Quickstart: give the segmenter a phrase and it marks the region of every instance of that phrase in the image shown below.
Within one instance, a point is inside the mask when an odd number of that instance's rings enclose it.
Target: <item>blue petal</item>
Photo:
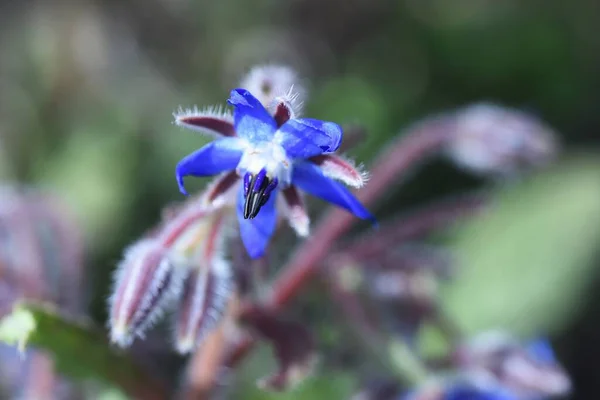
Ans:
[[[345,186],[325,176],[316,165],[309,162],[299,162],[294,164],[292,176],[292,183],[312,195],[332,203],[349,211],[360,218],[370,220],[374,223],[376,223],[375,217],[365,208]]]
[[[237,138],[223,138],[209,143],[193,153],[187,156],[178,163],[176,169],[176,177],[179,187],[180,192],[185,195],[189,195],[184,186],[184,182],[183,178],[190,175],[199,177],[215,175],[224,171],[231,170],[236,168],[243,154],[243,143]]]
[[[556,360],[553,350],[549,341],[545,339],[538,339],[527,343],[526,349],[529,355],[533,358],[539,361],[547,363],[554,363]]]
[[[501,387],[493,389],[482,389],[471,386],[455,386],[447,391],[443,396],[443,400],[518,400],[518,397],[513,394],[508,390]]]
[[[330,153],[336,151],[339,147],[341,143],[343,135],[342,129],[338,124],[314,119],[291,119],[278,129],[275,135],[275,140],[284,147],[289,157],[296,158],[307,158],[325,153]]]
[[[240,226],[240,233],[242,241],[250,257],[254,259],[259,258],[263,256],[270,239],[274,232],[276,224],[276,203],[277,191],[273,191],[268,201],[260,210],[254,219],[244,219],[244,194],[243,185],[240,186],[237,203],[237,215]]]
[[[248,141],[255,142],[271,140],[277,128],[276,122],[260,102],[248,91],[244,89],[235,89],[231,91],[228,103],[234,107],[234,123],[237,136],[247,139]]]

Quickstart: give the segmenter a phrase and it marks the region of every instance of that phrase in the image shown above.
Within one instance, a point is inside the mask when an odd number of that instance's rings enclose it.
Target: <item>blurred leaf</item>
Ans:
[[[125,394],[118,390],[113,388],[109,389],[108,389],[97,395],[97,400],[128,400],[128,398]]]
[[[358,155],[359,160],[370,158],[376,153],[382,143],[388,139],[390,130],[387,125],[386,114],[389,108],[380,94],[376,87],[356,76],[345,76],[340,78],[328,80],[313,94],[306,114],[313,118],[319,118],[345,124],[357,123],[367,128],[367,140],[355,149],[351,152]]]
[[[16,305],[12,313],[0,320],[0,340],[10,344],[29,345],[44,349],[53,355],[56,367],[61,372],[68,377],[78,379],[94,379],[123,388],[130,390],[134,388],[136,382],[143,382],[145,391],[149,393],[153,390],[157,393],[162,393],[161,389],[157,387],[156,381],[146,375],[124,355],[118,354],[110,348],[105,335],[102,331],[96,330],[84,323],[68,320],[56,313],[55,309],[50,306],[29,303]]]
[[[421,355],[425,358],[435,358],[445,356],[450,350],[450,344],[447,339],[440,330],[435,327],[430,323],[425,323],[419,330],[417,341],[417,346]]]
[[[509,328],[520,334],[528,335],[560,329],[573,317],[592,277],[593,258],[600,243],[600,161],[583,157],[563,163],[552,170],[529,179],[499,193],[495,206],[489,213],[471,222],[460,231],[456,240],[455,249],[461,261],[459,275],[443,291],[442,303],[450,315],[469,333],[498,326]]]
[[[131,135],[110,132],[103,127],[90,126],[87,131],[78,131],[69,137],[63,148],[54,157],[41,163],[38,167],[39,180],[60,191],[67,200],[72,203],[88,233],[95,242],[95,248],[106,244],[113,237],[112,233],[119,229],[121,221],[134,196],[136,182],[133,175],[136,161],[135,138]]]
[[[261,343],[257,348],[236,372],[239,380],[232,388],[233,392],[229,398],[249,400],[293,400],[316,399],[348,399],[356,388],[356,379],[354,375],[340,370],[328,369],[323,366],[318,367],[315,374],[305,379],[292,389],[284,392],[274,392],[262,390],[255,383],[268,372],[274,369],[274,362],[270,347]]]
[[[402,340],[392,339],[387,347],[390,359],[392,362],[392,367],[396,370],[397,374],[403,378],[404,382],[418,386],[424,383],[428,377],[426,369],[419,358],[415,354],[405,341]]]
[[[349,398],[355,386],[354,379],[351,375],[339,373],[323,373],[318,376],[309,378],[297,387],[291,390],[283,392],[270,392],[261,390],[255,387],[249,390],[245,388],[243,399],[252,400],[293,400],[316,399],[342,399]]]

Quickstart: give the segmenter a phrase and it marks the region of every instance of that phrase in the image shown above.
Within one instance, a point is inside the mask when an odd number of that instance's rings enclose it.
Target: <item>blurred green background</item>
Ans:
[[[247,69],[260,62],[290,63],[306,78],[310,94],[306,115],[346,123],[361,123],[368,129],[368,140],[350,153],[367,165],[382,145],[411,123],[427,115],[486,100],[524,109],[542,118],[559,132],[566,156],[552,172],[531,184],[497,189],[506,199],[504,207],[478,228],[487,242],[472,243],[468,228],[449,239],[473,258],[465,262],[466,277],[447,297],[450,312],[463,313],[464,325],[476,328],[494,323],[527,334],[549,332],[577,388],[574,398],[600,398],[599,345],[598,267],[600,200],[598,166],[600,135],[600,3],[594,0],[566,1],[556,0],[254,0],[250,1],[164,0],[92,1],[29,0],[0,2],[0,177],[6,182],[19,182],[57,189],[74,208],[84,228],[87,254],[90,310],[95,319],[103,322],[110,274],[124,247],[157,222],[163,206],[180,198],[172,172],[178,160],[205,142],[199,135],[173,127],[171,113],[181,106],[222,104]],[[456,169],[448,161],[435,159],[412,176],[401,189],[394,188],[376,211],[380,218],[421,202],[489,184]],[[353,369],[340,367],[337,373],[315,379],[305,390],[316,391],[293,398],[341,398],[355,389],[358,378]],[[340,338],[325,322],[332,310],[317,311],[323,298],[316,294],[303,301],[304,316],[332,348]],[[499,311],[471,310],[460,304],[471,296],[486,295],[489,282],[496,283],[497,298],[514,301]],[[527,311],[530,297],[536,314],[547,311],[539,324],[524,326],[501,310]],[[246,370],[268,371],[269,354],[260,352],[246,366]],[[239,386],[249,398],[266,398],[264,394],[251,394],[253,376],[243,374]],[[510,252],[514,243],[525,244],[519,251]],[[533,266],[524,278],[520,266]],[[338,355],[338,365],[346,365],[345,355]],[[190,189],[199,189],[204,182],[197,180]]]

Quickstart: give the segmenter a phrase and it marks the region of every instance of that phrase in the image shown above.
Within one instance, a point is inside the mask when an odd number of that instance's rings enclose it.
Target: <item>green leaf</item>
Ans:
[[[373,157],[377,152],[382,144],[387,140],[390,129],[387,125],[386,117],[387,105],[377,89],[357,76],[348,75],[335,79],[329,80],[321,86],[312,96],[307,115],[344,124],[356,123],[365,128],[367,132],[366,140],[353,150],[359,160],[368,159]]]
[[[165,398],[163,388],[147,375],[124,354],[116,352],[109,344],[103,331],[95,329],[87,322],[70,320],[58,314],[52,306],[39,304],[25,303],[15,305],[13,312],[0,320],[0,340],[8,344],[22,346],[26,344],[46,351],[52,354],[57,370],[69,377],[75,379],[93,379],[119,387],[132,394],[139,395],[153,393],[150,397],[154,399]]]
[[[104,391],[98,394],[97,395],[97,400],[128,400],[128,398],[125,394],[118,390],[113,388]]]
[[[448,354],[451,350],[451,344],[446,336],[435,326],[431,322],[426,322],[419,330],[417,340],[417,344],[418,352],[425,358],[439,358]]]
[[[324,399],[336,399],[349,398],[355,385],[354,379],[348,374],[327,372],[318,376],[312,376],[298,386],[287,391],[281,392],[270,392],[262,390],[253,385],[249,388],[244,389],[244,398],[251,400],[279,400]]]
[[[330,368],[326,368],[318,364],[315,372],[297,385],[283,392],[273,392],[260,389],[256,384],[257,380],[274,371],[275,363],[270,347],[265,345],[259,345],[256,350],[245,360],[243,365],[236,370],[238,378],[236,384],[232,386],[232,392],[230,398],[250,400],[292,400],[311,399],[315,400],[344,399],[350,398],[357,386],[356,378],[347,372]]]
[[[95,251],[108,247],[117,236],[112,233],[120,229],[120,224],[130,205],[130,192],[135,185],[134,174],[136,154],[132,135],[106,132],[107,128],[96,126],[75,131],[50,160],[41,160],[36,164],[35,177],[41,184],[54,188],[73,207],[73,211],[86,229],[87,240],[92,243]]]
[[[454,246],[460,261],[455,281],[447,285],[442,292],[442,303],[449,314],[469,334],[479,330],[498,327],[506,328],[522,335],[532,335],[560,330],[573,318],[579,302],[584,298],[593,270],[593,260],[600,243],[600,163],[597,158],[582,157],[567,161],[540,175],[527,179],[514,187],[499,191],[495,205],[489,213],[470,222],[460,230]]]

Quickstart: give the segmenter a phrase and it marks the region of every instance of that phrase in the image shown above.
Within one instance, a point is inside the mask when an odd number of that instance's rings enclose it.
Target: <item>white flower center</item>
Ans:
[[[255,175],[264,169],[268,177],[272,179],[277,177],[280,187],[287,187],[291,183],[292,167],[292,163],[281,145],[271,142],[264,142],[251,146],[245,150],[237,167],[238,175],[242,176],[247,172]]]

